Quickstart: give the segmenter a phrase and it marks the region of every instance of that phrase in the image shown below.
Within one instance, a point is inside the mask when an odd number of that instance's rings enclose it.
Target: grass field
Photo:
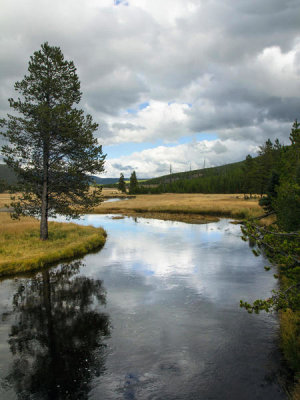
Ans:
[[[220,217],[226,217],[240,219],[257,216],[262,214],[262,210],[258,203],[258,199],[245,200],[243,195],[227,194],[176,194],[168,193],[157,195],[140,195],[132,196],[131,200],[112,202],[104,202],[94,209],[92,213],[106,213],[110,214],[114,213],[132,216],[145,216],[149,218],[154,218],[174,220],[193,223],[203,223],[215,221]],[[128,197],[128,195],[120,192],[116,189],[109,189],[103,188],[103,199],[122,197]],[[0,194],[0,209],[10,202],[10,194]]]
[[[0,193],[0,208],[4,208],[7,203],[9,206],[10,200],[11,202],[10,198],[10,194],[6,193]]]
[[[104,203],[94,209],[93,213],[118,213],[126,215],[146,215],[149,217],[158,218],[183,220],[184,217],[189,223],[189,219],[193,220],[197,219],[202,220],[210,218],[214,217],[214,221],[218,217],[229,217],[238,219],[256,216],[262,214],[262,210],[258,203],[258,199],[244,200],[243,195],[215,194],[174,194],[168,193],[157,195],[138,195],[133,199],[118,202]]]
[[[124,193],[118,190],[119,189],[109,188],[103,188],[102,191],[102,195],[104,199],[111,198],[126,198],[130,197],[133,198],[136,196],[130,195],[128,193]]]
[[[40,268],[62,260],[69,259],[83,255],[94,249],[101,247],[105,243],[106,237],[105,231],[101,228],[95,228],[91,226],[85,227],[70,223],[65,223],[49,222],[49,241],[41,241],[39,238],[39,222],[32,218],[23,218],[18,221],[11,220],[9,213],[0,212],[0,276],[18,273]]]

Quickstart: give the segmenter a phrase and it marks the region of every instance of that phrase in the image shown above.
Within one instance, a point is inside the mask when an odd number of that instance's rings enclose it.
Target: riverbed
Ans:
[[[113,219],[111,215],[87,215],[78,223],[104,227],[109,235],[104,248],[79,260],[62,264],[35,274],[3,280],[0,284],[0,376],[1,380],[0,397],[6,400],[21,399],[105,399],[149,400],[240,399],[287,399],[278,382],[280,359],[278,348],[278,320],[276,315],[269,314],[251,315],[239,307],[240,299],[249,301],[269,295],[276,286],[272,271],[265,271],[266,260],[261,256],[255,258],[249,245],[240,239],[240,227],[224,219],[216,223],[197,225],[143,218]]]

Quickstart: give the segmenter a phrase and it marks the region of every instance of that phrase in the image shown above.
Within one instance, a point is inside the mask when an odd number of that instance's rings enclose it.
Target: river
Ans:
[[[271,271],[265,271],[266,259],[254,256],[249,245],[240,239],[240,227],[227,220],[204,225],[140,218],[113,219],[107,215],[87,215],[78,223],[104,227],[109,235],[103,250],[85,256],[82,260],[62,264],[35,274],[0,281],[0,310],[1,314],[0,337],[0,398],[4,400],[22,399],[43,400],[68,399],[183,400],[206,399],[221,400],[286,399],[277,379],[280,363],[278,344],[278,318],[271,314],[251,315],[238,307],[240,299],[250,301],[267,295],[277,286]]]

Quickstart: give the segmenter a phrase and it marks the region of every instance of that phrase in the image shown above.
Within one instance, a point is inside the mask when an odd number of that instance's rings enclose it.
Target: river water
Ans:
[[[0,281],[0,310],[1,314],[0,337],[0,398],[5,400],[20,399],[44,400],[67,399],[185,400],[202,399],[274,400],[286,398],[278,383],[280,356],[278,352],[278,321],[276,316],[268,314],[252,315],[239,308],[239,299],[250,301],[267,295],[277,284],[271,272],[266,272],[263,267],[267,262],[261,257],[255,257],[248,245],[240,239],[240,226],[231,224],[228,220],[202,225],[137,218],[114,219],[104,215],[89,215],[78,223],[105,227],[108,234],[107,242],[102,250],[86,256],[81,260],[63,264],[36,274]]]

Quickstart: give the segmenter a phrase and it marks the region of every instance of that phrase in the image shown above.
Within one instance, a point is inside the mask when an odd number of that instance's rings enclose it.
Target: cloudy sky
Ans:
[[[1,0],[0,27],[0,117],[9,113],[7,98],[16,96],[13,87],[14,82],[21,79],[26,72],[30,55],[44,42],[60,47],[68,60],[73,60],[77,68],[83,94],[81,105],[99,124],[97,135],[107,157],[105,177],[118,177],[121,171],[127,176],[135,169],[139,178],[156,176],[168,173],[171,163],[173,172],[199,168],[213,166],[241,160],[249,153],[255,155],[259,145],[269,138],[287,143],[292,121],[300,116],[300,0],[62,0]]]

